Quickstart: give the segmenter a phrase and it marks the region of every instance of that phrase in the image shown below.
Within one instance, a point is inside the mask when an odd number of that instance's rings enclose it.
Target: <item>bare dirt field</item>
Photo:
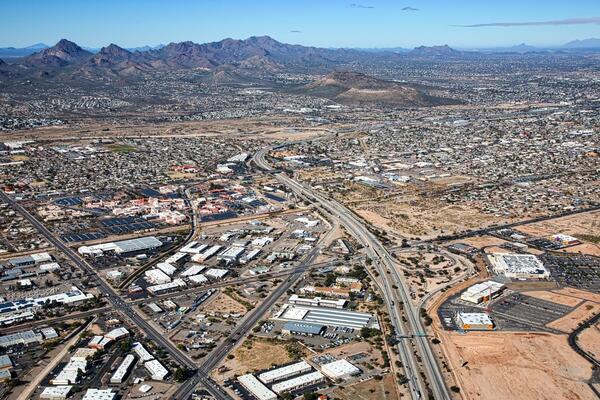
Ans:
[[[216,120],[173,122],[166,124],[145,123],[116,125],[108,123],[104,124],[93,121],[83,121],[77,124],[40,128],[9,133],[0,135],[0,140],[28,140],[32,139],[57,140],[91,139],[99,137],[108,138],[113,137],[117,138],[130,137],[155,137],[216,136],[227,135],[252,138],[266,138],[277,140],[295,139],[299,140],[324,134],[324,129],[316,127],[304,127],[296,129],[274,126],[274,120],[245,118],[244,119]],[[289,119],[287,126],[294,125],[293,118]]]
[[[277,364],[284,364],[293,360],[288,353],[285,343],[271,342],[263,339],[255,338],[246,341],[235,349],[233,353],[234,358],[226,360],[223,364],[229,371],[222,373],[216,373],[215,378],[222,381],[231,377],[236,374],[240,375],[248,372],[265,369]]]
[[[567,296],[571,296],[577,298],[591,301],[596,303],[600,303],[600,294],[597,294],[577,289],[573,288],[562,288],[553,292]]]
[[[474,208],[467,205],[449,205],[430,199],[422,200],[415,196],[406,195],[393,197],[377,203],[365,203],[355,207],[355,211],[377,227],[391,229],[402,236],[426,238],[489,225],[497,221],[494,217],[480,213]],[[385,219],[383,220],[373,217],[373,213]],[[377,225],[384,221],[387,226]]]
[[[210,303],[203,308],[203,312],[208,313],[217,313],[221,314],[234,313],[246,313],[246,307],[224,293],[219,293]]]
[[[351,385],[340,387],[333,392],[334,397],[341,400],[376,400],[399,399],[394,382],[394,377],[388,374],[381,380],[372,379]]]
[[[523,294],[537,298],[549,301],[555,303],[564,305],[574,307],[580,304],[584,300],[570,296],[563,295],[556,293],[552,291],[528,291]]]
[[[441,332],[441,340],[448,356],[448,362],[458,378],[458,385],[466,399],[543,399],[554,400],[559,399],[580,400],[597,398],[584,381],[591,377],[591,366],[577,354],[571,350],[564,335],[555,335],[543,333],[475,332],[463,335],[457,333]],[[464,362],[469,363],[462,368]]]
[[[579,334],[578,339],[578,343],[584,350],[588,352],[597,359],[600,357],[600,323],[594,326],[590,327]]]
[[[592,211],[594,212],[583,213],[545,221],[521,226],[516,230],[536,236],[549,236],[553,234],[562,233],[578,237],[578,235],[600,236],[600,211]]]
[[[600,311],[600,304],[588,301],[586,301],[569,314],[559,319],[554,321],[547,325],[548,327],[560,330],[567,333],[571,332],[577,328],[580,322],[584,321],[588,319]]]
[[[484,247],[495,246],[499,246],[507,242],[504,240],[491,236],[479,236],[475,237],[467,238],[452,242],[450,243],[464,243],[480,249]]]
[[[596,256],[600,256],[600,245],[591,243],[582,243],[582,244],[570,247],[568,247],[564,249],[563,250],[568,253],[576,253],[587,254]]]

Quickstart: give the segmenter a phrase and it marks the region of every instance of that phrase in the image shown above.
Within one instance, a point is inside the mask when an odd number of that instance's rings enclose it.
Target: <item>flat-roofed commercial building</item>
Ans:
[[[168,376],[169,372],[158,360],[154,359],[144,363],[144,366],[150,375],[153,380],[162,381]]]
[[[376,327],[377,323],[372,314],[359,312],[321,307],[302,306],[286,304],[275,316],[274,319],[289,321],[300,321],[307,323],[321,324],[327,326],[332,326],[356,329],[371,326]]]
[[[176,279],[171,282],[157,285],[150,286],[146,289],[152,294],[156,294],[182,287],[186,287],[186,283],[181,279]]]
[[[55,386],[45,387],[40,395],[40,399],[49,400],[60,400],[68,398],[72,390],[72,386],[68,385],[63,386]]]
[[[105,252],[109,252],[111,251],[117,254],[126,254],[143,251],[152,250],[160,247],[164,244],[160,240],[153,236],[138,238],[115,242],[111,242],[88,246],[82,246],[78,248],[78,252],[83,255],[88,255],[101,256]]]
[[[112,390],[110,389],[88,389],[84,396],[83,395],[82,400],[112,400],[116,398],[116,393],[112,392]]]
[[[274,384],[271,388],[274,392],[281,395],[282,394],[320,383],[324,380],[324,376],[321,372],[316,371],[307,374],[298,376],[294,378],[287,380]]]
[[[476,313],[458,312],[455,317],[455,321],[459,329],[466,330],[492,330],[494,326],[493,322],[489,315],[485,313]]]
[[[313,368],[309,364],[304,361],[299,362],[281,367],[264,372],[258,375],[258,379],[264,383],[267,384],[280,380],[288,378],[295,375],[300,374],[309,371]]]
[[[342,379],[346,379],[360,374],[361,370],[357,367],[345,359],[341,359],[336,361],[322,365],[321,367],[321,371],[324,375],[333,380]]]
[[[461,294],[460,298],[462,300],[477,304],[481,303],[481,302],[490,300],[500,293],[505,287],[505,285],[501,283],[493,281],[486,281],[474,285],[470,287]]]
[[[282,333],[286,335],[291,335],[295,334],[306,335],[310,336],[321,335],[326,329],[325,325],[317,324],[307,323],[292,321],[288,321],[283,325],[282,329]]]
[[[135,359],[134,355],[128,354],[119,366],[111,377],[109,381],[113,384],[121,384],[124,380],[127,375],[130,371],[134,363]]]
[[[324,299],[320,297],[308,298],[300,297],[295,294],[290,296],[288,301],[290,304],[303,305],[318,307],[318,306],[330,308],[334,308],[341,309],[345,307],[347,301],[343,299],[339,299],[335,300]]]
[[[493,254],[488,254],[487,258],[491,264],[494,272],[498,274],[502,274],[508,278],[519,279],[544,279],[550,277],[550,272],[545,268],[543,264],[535,255],[527,254],[513,254],[495,253]]]
[[[269,389],[261,382],[255,377],[251,374],[247,374],[241,376],[237,379],[240,384],[258,400],[277,400],[277,395]]]

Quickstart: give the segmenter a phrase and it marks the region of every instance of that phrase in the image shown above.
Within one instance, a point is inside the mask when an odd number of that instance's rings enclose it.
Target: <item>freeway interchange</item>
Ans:
[[[267,173],[273,174],[277,180],[299,197],[313,204],[324,216],[344,227],[364,248],[368,257],[379,274],[379,279],[374,279],[378,284],[389,313],[394,332],[399,339],[396,345],[407,380],[407,385],[412,399],[421,399],[430,391],[435,399],[450,399],[440,370],[427,338],[422,334],[424,330],[418,315],[418,309],[410,306],[409,291],[403,278],[398,272],[394,260],[382,244],[353,213],[340,204],[318,193],[280,172],[273,170],[265,158],[268,149],[262,149],[255,153],[253,159],[254,164]],[[321,249],[317,245],[304,259],[299,267],[287,273],[287,278],[257,307],[247,314],[240,324],[236,326],[226,339],[219,345],[199,364],[195,363],[136,312],[132,302],[124,300],[113,288],[97,275],[96,271],[81,257],[48,229],[35,217],[14,200],[4,193],[0,191],[0,199],[19,213],[27,220],[54,246],[80,268],[96,280],[102,294],[115,310],[122,314],[136,325],[151,339],[169,353],[171,357],[190,372],[188,378],[178,389],[172,398],[177,399],[189,399],[199,385],[205,388],[211,396],[217,399],[229,399],[230,395],[210,377],[210,373],[245,337],[252,328],[269,310],[281,296],[285,294],[308,269],[314,267],[313,263]],[[418,351],[420,361],[425,374],[420,373],[421,369],[414,349]],[[186,242],[195,235],[195,227]],[[194,227],[198,225],[194,214]],[[243,283],[244,279],[238,279],[239,283]]]
[[[391,256],[381,243],[364,225],[354,214],[337,202],[327,198],[296,181],[283,173],[275,171],[266,160],[266,155],[269,149],[263,149],[255,153],[253,160],[256,166],[270,173],[275,173],[277,180],[293,191],[297,195],[309,202],[314,203],[331,218],[339,221],[358,242],[362,244],[381,278],[381,290],[396,332],[401,336],[407,336],[411,332],[422,361],[430,386],[431,391],[435,399],[450,399],[449,395],[441,372],[427,338],[422,336],[423,328],[418,315],[418,309],[411,307],[408,289],[402,277],[398,272]],[[417,361],[408,338],[404,338],[397,345],[402,363],[405,370],[411,397],[415,399],[423,398],[426,392],[426,385],[420,374]],[[402,322],[400,303],[404,308],[405,313],[408,323],[406,328]]]

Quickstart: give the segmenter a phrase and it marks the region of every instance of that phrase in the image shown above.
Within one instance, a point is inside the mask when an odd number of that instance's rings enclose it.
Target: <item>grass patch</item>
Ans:
[[[115,145],[111,145],[107,146],[110,151],[117,153],[129,153],[137,151],[138,150],[134,146],[122,144],[113,144]]]

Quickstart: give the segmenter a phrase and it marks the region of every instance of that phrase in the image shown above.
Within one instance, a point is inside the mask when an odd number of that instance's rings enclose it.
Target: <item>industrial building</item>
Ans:
[[[353,376],[359,375],[362,371],[360,369],[345,359],[341,359],[336,361],[322,365],[321,367],[321,371],[324,375],[333,380],[343,379],[347,379]]]
[[[186,287],[186,283],[181,279],[176,279],[171,282],[157,285],[150,286],[147,288],[148,292],[154,295],[167,291],[182,287]]]
[[[149,283],[156,284],[156,285],[163,284],[171,282],[172,279],[165,273],[162,270],[158,269],[150,269],[150,270],[144,272],[146,279]]]
[[[273,318],[277,320],[290,321],[300,321],[307,323],[321,324],[327,326],[332,326],[356,329],[360,329],[364,327],[373,327],[378,328],[377,323],[372,314],[352,311],[335,309],[322,307],[300,306],[299,305],[285,304],[281,309]]]
[[[151,236],[149,237],[145,237],[115,242],[111,242],[88,246],[82,246],[77,249],[80,255],[101,256],[106,252],[113,252],[121,255],[144,251],[151,250],[161,247],[163,243],[155,237]]]
[[[116,398],[116,393],[113,393],[111,389],[88,389],[85,394],[82,398],[82,400],[112,400]]]
[[[128,354],[113,374],[110,379],[110,383],[115,384],[120,384],[122,383],[134,364],[135,359],[133,355]]]
[[[269,384],[278,381],[306,372],[311,371],[312,369],[311,365],[310,365],[304,361],[300,361],[292,364],[281,367],[276,368],[262,373],[258,375],[258,379],[264,383]]]
[[[283,335],[290,335],[297,334],[310,336],[321,335],[327,328],[323,325],[319,324],[305,323],[292,321],[288,321],[283,325],[282,330]]]
[[[202,252],[209,247],[205,244],[201,244],[195,241],[192,241],[180,249],[179,251],[183,253],[192,254],[198,254]]]
[[[458,328],[462,330],[492,330],[494,326],[493,322],[489,315],[485,313],[478,313],[458,312],[455,317],[455,321]]]
[[[6,335],[4,336],[0,336],[0,347],[8,348],[19,345],[27,345],[33,343],[43,343],[44,339],[42,335],[31,330],[27,330],[29,331],[24,331]]]
[[[486,281],[474,285],[470,287],[466,290],[460,295],[461,300],[467,301],[476,304],[478,304],[482,302],[487,301],[495,297],[505,289],[505,285],[501,283],[493,281]]]
[[[183,277],[193,276],[198,274],[203,271],[206,267],[205,265],[197,264],[193,264],[187,269],[183,272],[181,274],[182,278]]]
[[[154,359],[144,363],[144,366],[153,380],[162,381],[168,376],[169,372],[158,360]]]
[[[306,387],[320,383],[324,380],[324,375],[317,371],[315,371],[310,373],[303,375],[287,380],[274,384],[271,388],[274,392],[280,395],[300,389]]]
[[[277,400],[277,395],[269,389],[255,377],[251,374],[247,374],[239,377],[237,379],[240,384],[258,400]]]
[[[544,279],[550,277],[550,272],[545,268],[543,264],[536,256],[529,254],[511,254],[496,253],[487,255],[487,258],[492,266],[493,271],[498,274],[502,274],[508,278],[519,279]]]
[[[216,280],[224,278],[229,272],[229,270],[216,268],[211,268],[205,272],[205,276],[211,279],[215,279]]]
[[[40,399],[49,400],[61,400],[65,399],[69,397],[72,391],[72,386],[68,385],[63,386],[55,386],[45,387],[40,395]]]
[[[144,362],[149,361],[154,359],[154,356],[149,352],[147,350],[141,343],[137,342],[133,344],[133,350],[143,363]]]
[[[177,268],[171,264],[167,262],[160,262],[162,263],[157,263],[156,267],[167,275],[171,276],[176,272]]]
[[[223,260],[228,262],[232,262],[237,261],[240,256],[242,255],[245,250],[245,248],[240,246],[232,246],[227,248],[221,253],[217,256],[218,261],[219,260]]]
[[[198,262],[203,262],[209,259],[217,253],[222,247],[223,246],[218,245],[214,245],[200,253],[193,256],[192,255],[192,260]]]
[[[38,253],[20,257],[13,258],[8,260],[6,264],[9,268],[22,268],[40,264],[52,261],[52,256],[46,252],[41,252],[43,253]]]
[[[295,294],[290,296],[288,301],[290,304],[299,305],[318,307],[320,306],[330,308],[342,309],[346,306],[347,301],[343,299],[334,300],[322,299],[321,297],[307,298],[300,297]]]

